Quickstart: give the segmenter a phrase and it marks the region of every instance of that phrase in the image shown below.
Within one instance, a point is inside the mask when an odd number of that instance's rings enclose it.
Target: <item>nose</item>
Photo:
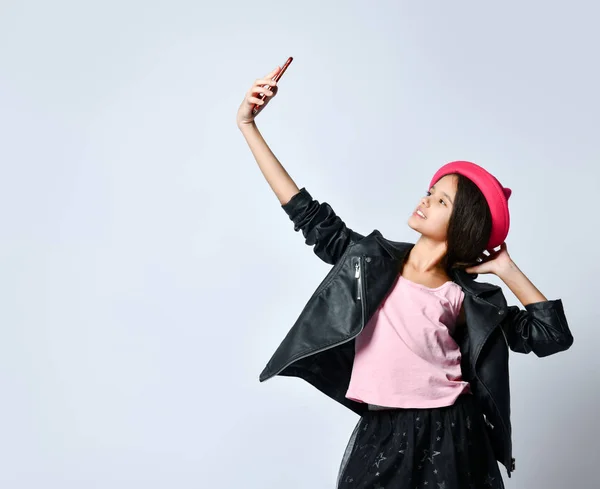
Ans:
[[[429,196],[423,196],[421,200],[421,204],[426,207],[429,207]]]

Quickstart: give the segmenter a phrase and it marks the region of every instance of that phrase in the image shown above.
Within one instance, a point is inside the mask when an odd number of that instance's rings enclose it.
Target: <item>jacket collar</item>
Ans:
[[[481,296],[495,293],[502,290],[501,288],[493,284],[475,281],[479,274],[470,274],[462,270],[452,270],[451,276],[452,280],[462,287],[468,293],[475,296]],[[374,234],[376,239],[393,260],[398,261],[403,261],[413,247],[414,243],[399,242],[386,239],[377,230]]]
[[[478,276],[478,274],[470,274],[462,270],[452,270],[451,274],[453,281],[460,285],[463,289],[467,291],[472,295],[481,296],[501,291],[501,287],[488,283],[474,281]]]

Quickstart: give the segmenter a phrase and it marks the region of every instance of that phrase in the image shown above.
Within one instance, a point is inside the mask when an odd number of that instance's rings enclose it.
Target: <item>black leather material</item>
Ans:
[[[301,377],[325,394],[358,414],[366,410],[366,404],[348,400],[345,396],[349,383],[354,355],[354,340],[390,291],[413,244],[386,240],[377,229],[367,236],[354,232],[339,218],[329,204],[317,202],[303,187],[283,208],[294,223],[294,229],[302,232],[308,245],[314,246],[314,253],[333,267],[315,291],[260,375],[261,382],[276,375]],[[476,276],[456,270],[451,278],[464,290],[465,325],[458,328],[455,338],[461,349],[463,379],[468,381],[484,412],[490,438],[497,460],[505,466],[509,475],[514,468],[510,414],[509,349],[523,353],[533,352],[540,358],[568,349],[573,343],[561,300],[551,300],[528,305],[524,309],[507,305],[502,289],[494,285],[475,281]]]

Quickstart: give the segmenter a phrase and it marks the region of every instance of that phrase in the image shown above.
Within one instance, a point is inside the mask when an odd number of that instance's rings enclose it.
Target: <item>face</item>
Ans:
[[[452,213],[456,192],[458,178],[454,175],[448,175],[441,178],[426,194],[422,199],[408,221],[410,227],[424,236],[433,240],[441,242],[446,242],[447,231],[449,220]]]

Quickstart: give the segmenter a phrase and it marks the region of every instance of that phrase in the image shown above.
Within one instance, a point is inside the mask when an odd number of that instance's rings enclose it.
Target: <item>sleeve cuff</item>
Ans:
[[[528,312],[541,311],[556,309],[563,310],[562,299],[557,299],[555,300],[551,300],[538,302],[529,304],[524,307]]]
[[[283,210],[287,213],[289,217],[293,220],[296,215],[302,211],[311,203],[313,199],[309,192],[304,187],[296,194],[285,204],[281,206]]]

